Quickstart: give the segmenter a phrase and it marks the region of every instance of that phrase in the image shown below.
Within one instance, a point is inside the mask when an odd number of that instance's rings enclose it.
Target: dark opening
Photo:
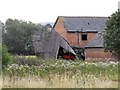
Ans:
[[[77,56],[81,61],[81,58],[84,62],[85,58],[85,54],[84,51],[85,53],[84,48],[77,47],[73,47],[73,49],[75,52]]]
[[[58,54],[57,59],[60,58],[62,58],[62,56],[64,53],[63,48],[61,47],[59,47],[59,51]]]
[[[74,60],[76,58],[75,55],[74,55],[71,53],[65,50],[64,48],[60,47],[59,50],[58,54],[57,59],[60,58],[68,60]]]
[[[82,33],[82,40],[87,40],[87,33]]]

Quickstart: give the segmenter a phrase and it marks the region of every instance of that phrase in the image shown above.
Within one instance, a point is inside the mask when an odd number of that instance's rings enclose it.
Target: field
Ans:
[[[14,57],[14,63],[3,68],[3,82],[2,87],[7,88],[118,88],[118,62],[108,61],[98,61],[100,62],[94,61],[83,61],[85,62],[78,60],[73,61],[69,60],[70,61],[64,60],[45,60],[35,57],[20,57],[16,56],[18,57]]]

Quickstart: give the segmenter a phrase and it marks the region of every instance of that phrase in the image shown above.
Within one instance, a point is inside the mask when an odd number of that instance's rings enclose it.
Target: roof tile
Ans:
[[[88,32],[91,31],[95,32],[98,31],[103,31],[106,26],[106,22],[108,18],[106,17],[91,17],[87,16],[79,17],[71,17],[67,16],[69,17],[64,16],[60,16],[63,18],[64,28],[65,26],[66,30],[70,32],[71,30],[71,32],[76,31],[80,30],[79,31],[83,30]]]

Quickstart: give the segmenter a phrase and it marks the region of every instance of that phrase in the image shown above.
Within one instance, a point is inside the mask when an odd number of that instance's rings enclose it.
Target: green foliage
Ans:
[[[107,52],[108,51],[109,51],[119,56],[120,56],[120,12],[118,11],[117,11],[111,15],[108,20],[106,26],[107,24],[106,30],[105,28],[104,42],[104,46]]]
[[[70,78],[78,76],[76,77],[81,78],[86,78],[91,75],[95,76],[97,78],[101,78],[106,80],[108,79],[113,80],[117,80],[118,78],[118,62],[106,61],[108,62],[87,62],[75,61],[59,60],[46,60],[40,59],[42,60],[37,60],[39,61],[37,65],[35,63],[32,65],[28,64],[28,62],[27,63],[23,65],[19,63],[19,65],[17,62],[11,65],[9,65],[5,68],[3,69],[4,75],[8,75],[9,76],[10,74],[10,77],[18,76],[20,77],[35,76],[43,78],[50,77],[48,76],[52,74],[55,75],[53,74],[62,75],[66,75],[70,77]],[[29,60],[30,59],[30,64],[31,60],[30,58],[28,59],[29,62]],[[19,62],[18,58],[16,58],[18,61]],[[25,58],[24,59],[25,61]],[[35,59],[36,61],[36,58]]]
[[[8,52],[8,50],[6,46],[2,45],[0,45],[0,52],[3,52],[2,53],[2,66],[7,66],[7,65],[12,63],[12,58]],[[1,50],[2,50],[3,51],[1,51]]]
[[[100,85],[105,83],[102,81],[106,81],[107,82],[107,86],[109,86],[108,81],[113,82],[114,82],[117,87],[119,73],[118,66],[118,61],[114,62],[110,61],[103,62],[93,61],[95,62],[90,61],[84,62],[77,60],[79,61],[74,61],[68,60],[70,61],[64,60],[48,60],[38,59],[39,62],[37,62],[38,64],[36,65],[35,63],[31,65],[28,64],[28,62],[25,63],[27,64],[22,65],[22,63],[16,64],[18,60],[18,62],[19,62],[18,58],[22,59],[21,55],[20,57],[13,58],[16,59],[16,63],[15,61],[14,64],[6,66],[3,70],[3,74],[4,81],[6,81],[4,77],[10,78],[9,80],[6,85],[5,87],[8,87],[10,84],[8,84],[8,82],[11,83],[12,83],[13,86],[10,87],[24,87],[19,85],[21,85],[20,82],[25,84],[25,86],[28,80],[29,82],[30,83],[35,84],[35,82],[39,84],[39,85],[43,85],[41,82],[46,82],[48,88],[48,85],[54,85],[54,84],[59,82],[60,84],[57,85],[61,85],[61,83],[64,83],[65,85],[70,82],[72,82],[71,86],[75,86],[77,85],[80,87],[86,87],[87,84],[89,88],[90,86],[94,87],[95,84],[100,82]],[[23,57],[22,61],[23,60],[29,59],[27,61],[29,61],[30,60],[31,63],[32,59],[33,59],[34,62],[34,59],[32,57],[28,58],[27,57]],[[31,80],[32,77],[35,80]],[[40,79],[40,82],[37,82],[39,81]],[[36,58],[35,59],[36,61]]]
[[[41,28],[42,26],[34,24],[35,23],[29,22],[28,22],[20,20],[14,19],[15,20],[11,19],[8,19],[5,24],[5,27],[3,35],[3,40],[4,44],[8,47],[9,52],[13,53],[14,54],[20,54],[18,55],[23,54],[23,55],[30,54],[34,54],[34,51],[32,41],[32,36],[34,33],[35,32],[39,30],[41,30]]]

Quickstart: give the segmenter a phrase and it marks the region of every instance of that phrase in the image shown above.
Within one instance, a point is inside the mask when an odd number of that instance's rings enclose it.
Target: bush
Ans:
[[[2,53],[1,57],[2,56],[1,60],[2,62],[2,66],[5,66],[11,63],[12,61],[12,59],[10,53],[8,53],[8,50],[6,46],[0,44],[0,52],[2,52],[1,55]]]

